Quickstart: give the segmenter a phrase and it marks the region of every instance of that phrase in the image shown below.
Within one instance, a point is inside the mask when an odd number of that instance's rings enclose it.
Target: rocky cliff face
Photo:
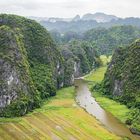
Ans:
[[[0,17],[0,75],[0,109],[1,111],[0,116],[10,116],[14,115],[15,116],[22,115],[34,108],[39,106],[41,98],[45,98],[56,94],[55,93],[57,88],[62,86],[62,80],[59,76],[64,74],[62,69],[62,58],[54,43],[49,34],[44,28],[34,21],[18,16],[12,15],[1,14]],[[59,64],[59,67],[56,66]]]
[[[138,93],[139,93],[140,89],[139,83],[140,81],[140,67],[139,69],[140,64],[140,60],[139,56],[140,52],[140,40],[138,40],[136,41],[128,47],[123,49],[124,48],[120,48],[116,50],[112,58],[112,60],[107,70],[104,81],[104,86],[108,88],[105,89],[107,89],[106,94],[111,94],[115,96],[120,96],[121,98],[125,99],[127,98],[128,99],[123,101],[127,104],[128,102],[126,101],[135,101],[136,99],[136,97],[140,96]]]
[[[27,60],[26,50],[24,50],[23,42],[22,37],[18,32],[19,31],[13,31],[10,27],[6,26],[1,26],[0,29],[0,115],[3,116],[11,116],[12,112],[11,113],[11,108],[14,108],[18,110],[14,111],[13,109],[13,114],[17,114],[22,115],[28,110],[32,109],[34,105],[34,103],[37,97],[38,96],[32,81],[30,77],[29,66],[29,64]],[[17,101],[19,105],[19,109],[17,109],[16,105]],[[28,108],[27,110],[27,106],[31,106]],[[25,102],[22,101],[24,100]]]
[[[74,81],[74,77],[80,76],[90,71],[93,67],[93,65],[99,64],[97,60],[98,56],[91,51],[91,55],[86,48],[87,45],[70,45],[70,47],[65,47],[60,51],[50,36],[46,29],[36,22],[32,20],[27,19],[23,17],[12,15],[1,14],[0,17],[0,116],[8,116],[6,117],[23,115],[33,109],[40,106],[40,102],[44,99],[55,95],[57,89],[66,86],[72,85]],[[93,57],[89,57],[93,54]]]
[[[112,58],[112,60],[109,66],[105,75],[104,82],[103,81],[104,92],[107,96],[108,95],[113,98],[118,100],[124,104],[126,104],[129,108],[133,108],[127,121],[128,124],[131,125],[131,130],[133,130],[133,134],[135,131],[135,133],[140,134],[140,110],[140,67],[140,40],[136,40],[135,42],[126,48],[120,48],[116,50]]]
[[[74,82],[74,78],[80,77],[89,72],[93,69],[99,66],[100,65],[100,61],[99,57],[94,49],[91,44],[89,44],[86,42],[80,42],[75,40],[65,45],[60,47],[60,51],[64,59],[64,84],[65,86],[72,85]]]
[[[76,77],[79,77],[81,73],[80,70],[79,62],[76,60],[74,54],[69,50],[67,46],[64,46],[60,48],[60,51],[64,59],[64,80],[63,85],[67,86],[72,85],[73,85],[74,81],[75,76]]]

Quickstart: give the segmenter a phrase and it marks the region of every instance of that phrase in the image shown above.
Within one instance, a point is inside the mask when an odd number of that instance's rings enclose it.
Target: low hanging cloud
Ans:
[[[51,17],[72,17],[76,15],[77,14],[83,15],[83,14],[87,13],[104,12],[108,14],[113,14],[122,17],[129,17],[131,16],[140,17],[140,10],[139,6],[140,4],[140,0],[0,0],[0,13],[5,13],[16,14],[26,16],[32,16]]]

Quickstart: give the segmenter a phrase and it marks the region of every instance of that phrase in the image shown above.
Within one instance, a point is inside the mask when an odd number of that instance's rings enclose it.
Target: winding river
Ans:
[[[91,93],[88,88],[86,81],[85,81],[82,79],[75,79],[75,85],[77,94],[76,99],[77,103],[83,108],[90,114],[97,118],[109,131],[110,131],[116,134],[116,135],[129,137],[130,139],[135,140],[140,140],[140,137],[138,137],[135,135],[133,135],[127,127],[117,119],[110,113],[106,111],[102,108],[101,108],[97,102],[96,102],[94,97],[92,97]]]

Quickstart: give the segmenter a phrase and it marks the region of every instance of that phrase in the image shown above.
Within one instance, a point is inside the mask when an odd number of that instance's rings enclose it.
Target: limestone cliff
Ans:
[[[0,29],[0,116],[11,116],[12,114],[17,115],[23,115],[25,114],[27,110],[32,110],[35,106],[35,100],[37,100],[38,96],[32,81],[30,77],[29,66],[29,64],[27,60],[26,50],[24,48],[23,40],[21,35],[17,31],[13,31],[10,27],[6,26],[1,26]],[[18,104],[19,106],[16,105]]]
[[[24,114],[33,109],[40,106],[41,101],[47,98],[56,94],[56,90],[61,87],[66,86],[72,85],[74,81],[74,77],[77,77],[87,73],[92,69],[99,65],[99,57],[91,46],[87,44],[83,43],[78,43],[74,42],[66,47],[65,45],[63,49],[57,49],[59,48],[54,42],[47,30],[38,23],[32,20],[22,17],[14,15],[0,14],[0,116],[7,116],[7,117],[24,115]]]
[[[60,47],[60,51],[64,59],[64,84],[65,86],[72,85],[74,81],[74,78],[76,78],[84,75],[100,65],[100,61],[99,56],[98,56],[96,51],[93,47],[92,45],[87,42],[81,42],[74,40],[74,41],[67,43],[67,44]]]
[[[133,132],[134,133],[140,134],[140,40],[137,40],[129,46],[125,48],[120,48],[116,50],[112,58],[112,60],[106,72],[103,84],[104,93],[110,97],[111,97],[119,101],[124,104],[125,104],[130,108],[132,108],[132,111],[128,116],[127,124],[131,125],[131,129]]]
[[[57,87],[59,87],[63,80],[63,78],[59,78],[59,76],[64,74],[62,70],[62,57],[52,39],[46,29],[44,28],[36,22],[32,20],[27,19],[23,17],[12,15],[1,14],[0,17],[0,74],[1,72],[0,79],[0,109],[1,111],[0,116],[10,116],[14,115],[15,116],[22,115],[34,108],[39,106],[41,99],[47,98],[47,97],[55,95]],[[59,68],[57,66],[59,62]]]

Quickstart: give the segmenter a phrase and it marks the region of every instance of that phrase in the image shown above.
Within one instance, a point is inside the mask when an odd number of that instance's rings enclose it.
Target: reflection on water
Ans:
[[[89,90],[87,85],[85,81],[81,79],[75,79],[75,85],[77,94],[76,99],[76,100],[79,104],[80,106],[84,108],[87,112],[95,117],[106,126],[108,130],[109,129],[112,132],[116,134],[121,136],[125,136],[131,138],[133,140],[140,140],[140,137],[138,137],[132,134],[128,128],[123,124],[116,119],[111,113],[107,112],[99,106],[99,105],[91,95],[91,92]]]

